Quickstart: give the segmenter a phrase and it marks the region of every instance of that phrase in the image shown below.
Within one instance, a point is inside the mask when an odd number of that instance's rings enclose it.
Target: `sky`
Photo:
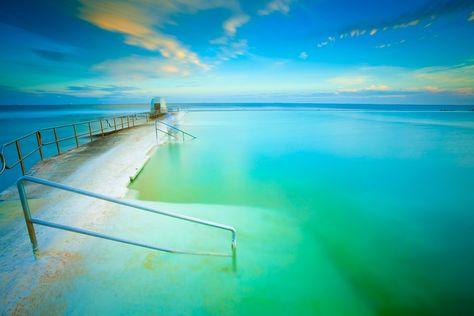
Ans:
[[[146,102],[155,96],[166,96],[169,102],[272,102],[406,104],[474,104],[474,0],[446,0],[351,1],[343,0],[152,0],[114,1],[108,0],[30,1],[3,1],[0,13],[0,34],[2,45],[0,52],[0,104],[48,104],[137,103]]]

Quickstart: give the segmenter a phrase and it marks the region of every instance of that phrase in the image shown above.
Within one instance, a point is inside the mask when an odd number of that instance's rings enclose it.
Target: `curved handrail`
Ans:
[[[193,138],[193,139],[197,138],[197,137],[180,129],[175,126],[164,122],[159,120],[155,121],[155,124],[158,123],[160,123],[165,125],[180,132],[189,136]]]
[[[104,120],[109,127],[110,128],[117,127],[116,130],[130,127],[130,123],[129,119],[131,118],[132,126],[135,126],[135,121],[139,118],[145,118],[148,123],[148,113],[144,112],[141,113],[135,113],[125,116],[113,117],[116,118],[124,118],[127,120],[127,124],[121,123],[121,125],[114,126],[109,122],[108,118],[100,118],[95,120],[83,121],[75,123],[60,125],[49,127],[41,128],[35,131],[30,132],[24,135],[6,143],[0,146],[0,175],[4,173],[5,171],[13,168],[20,164],[23,174],[26,174],[26,167],[24,161],[34,153],[39,152],[41,161],[43,158],[43,147],[56,144],[57,150],[57,155],[61,154],[61,147],[60,143],[68,140],[75,139],[76,141],[76,147],[79,147],[79,138],[84,137],[90,138],[91,142],[94,136],[101,134],[103,136],[106,128],[101,127]],[[26,155],[22,155],[21,150],[21,141],[35,135],[36,135],[36,139],[37,147],[32,151]],[[8,164],[5,148],[16,143],[18,159],[13,163]],[[71,136],[61,138],[56,131],[62,128],[66,128],[71,127],[75,133]],[[55,139],[45,142],[42,139],[46,132],[51,132],[53,133]],[[76,128],[81,125],[87,125],[88,131],[79,134]],[[100,127],[97,131],[92,129],[91,124],[96,122],[100,124]]]
[[[174,137],[172,138],[178,139],[178,137],[177,136],[170,133],[166,131],[160,129],[156,127],[155,128],[156,134],[156,138],[158,138],[158,134],[157,133],[158,131],[168,135],[169,136]]]
[[[171,133],[166,132],[158,128],[158,124],[160,123],[170,128],[178,131],[182,133],[183,142],[185,139],[185,135],[187,135],[191,137],[192,139],[196,139],[197,137],[178,128],[172,125],[159,120],[156,120],[155,123],[155,129],[156,133],[158,131],[171,135]],[[175,137],[176,139],[178,138],[173,135],[171,136]]]
[[[33,224],[41,225],[91,236],[143,247],[156,250],[173,253],[199,255],[228,256],[226,257],[235,256],[236,242],[236,231],[233,227],[176,213],[164,211],[133,203],[99,194],[42,179],[29,176],[22,176],[16,181],[28,231],[34,250],[38,248]],[[37,219],[31,217],[24,182],[30,182],[43,185],[89,197],[110,202],[116,204],[125,206],[140,210],[170,217],[224,230],[231,232],[232,240],[231,247],[232,253],[228,254],[207,252],[199,252],[178,250],[174,249],[155,246],[148,244],[141,243],[121,238],[86,230],[80,228],[68,226]]]

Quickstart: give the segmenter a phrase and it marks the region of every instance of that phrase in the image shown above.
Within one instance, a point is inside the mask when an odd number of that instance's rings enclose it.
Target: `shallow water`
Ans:
[[[474,112],[450,112],[235,111],[231,112],[189,112],[180,126],[198,136],[196,140],[160,147],[131,188],[139,199],[159,202],[159,206],[235,226],[238,232],[237,268],[220,258],[202,258],[149,253],[150,258],[141,261],[155,264],[155,281],[152,286],[142,265],[128,270],[124,280],[136,280],[135,285],[114,294],[123,297],[129,295],[136,300],[122,301],[120,306],[126,310],[157,311],[176,314],[201,313],[257,314],[388,315],[463,315],[474,311],[474,193]],[[228,236],[207,230],[191,234],[172,224],[155,223],[154,238],[165,245],[190,248],[228,249]],[[141,285],[147,287],[147,294],[132,292]],[[101,274],[106,284],[122,284],[126,281],[108,280]],[[143,225],[152,225],[150,221],[143,220]]]

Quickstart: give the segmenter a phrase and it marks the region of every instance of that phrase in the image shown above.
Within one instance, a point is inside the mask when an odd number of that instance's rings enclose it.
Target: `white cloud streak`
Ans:
[[[382,49],[386,48],[388,48],[398,45],[403,44],[407,41],[404,39],[402,39],[402,40],[390,43],[381,44],[376,46],[376,48]]]
[[[335,42],[337,38],[337,40],[342,40],[348,38],[356,38],[362,36],[371,35],[369,36],[374,36],[378,33],[387,31],[390,29],[394,30],[417,26],[421,20],[418,19],[409,21],[392,25],[388,25],[377,28],[378,27],[366,28],[355,28],[350,31],[341,33],[337,35],[330,36],[326,39],[318,43],[316,47],[321,48],[327,45],[331,42]],[[378,46],[378,48],[390,47],[392,44],[383,44]],[[430,26],[432,22],[427,26],[425,28]],[[435,17],[431,17],[432,21]]]
[[[419,19],[418,19],[403,23],[400,23],[393,26],[393,29],[396,29],[405,28],[418,25],[420,21]]]
[[[240,14],[234,16],[230,18],[224,22],[223,27],[225,31],[228,36],[235,36],[237,32],[237,29],[246,23],[250,20],[249,16],[245,14]]]
[[[164,6],[161,15],[155,16],[152,11],[147,10],[146,4],[138,5],[134,5],[128,2],[120,1],[111,1],[107,0],[103,1],[81,0],[82,6],[79,12],[79,17],[103,29],[113,32],[124,34],[126,44],[140,47],[152,51],[158,51],[163,57],[187,64],[191,64],[200,68],[205,69],[209,67],[201,61],[197,55],[186,47],[178,40],[172,36],[164,34],[155,28],[169,20],[168,14],[172,13],[174,9],[169,7]]]
[[[123,79],[131,79],[138,80],[172,77],[184,77],[189,76],[192,72],[192,66],[158,57],[131,56],[119,59],[105,61],[94,66],[93,70],[115,77]]]
[[[110,0],[80,0],[81,5],[78,14],[80,18],[108,31],[124,34],[124,42],[129,45],[140,47],[146,50],[159,52],[164,58],[169,60],[170,66],[162,69],[169,72],[179,65],[179,69],[185,68],[190,70],[190,65],[198,69],[207,70],[210,66],[201,60],[199,56],[175,37],[162,31],[163,25],[175,23],[172,16],[185,13],[190,13],[217,8],[223,8],[231,11],[233,15],[222,25],[227,36],[235,36],[238,28],[249,21],[249,17],[241,12],[240,6],[237,0],[190,0],[158,1],[142,0],[130,1],[120,0],[116,1]],[[180,70],[175,73],[182,73]]]
[[[264,8],[258,11],[259,16],[260,15],[268,15],[277,12],[279,12],[283,14],[288,14],[290,10],[290,4],[295,1],[291,0],[274,0],[269,2],[268,2]]]
[[[305,60],[309,57],[308,53],[305,51],[304,51],[300,53],[299,56],[300,59]]]

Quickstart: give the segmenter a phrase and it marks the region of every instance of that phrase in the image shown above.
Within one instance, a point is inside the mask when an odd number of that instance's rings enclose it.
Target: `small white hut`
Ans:
[[[150,108],[150,112],[155,115],[158,114],[167,112],[166,101],[167,100],[163,97],[155,97],[151,99]]]

